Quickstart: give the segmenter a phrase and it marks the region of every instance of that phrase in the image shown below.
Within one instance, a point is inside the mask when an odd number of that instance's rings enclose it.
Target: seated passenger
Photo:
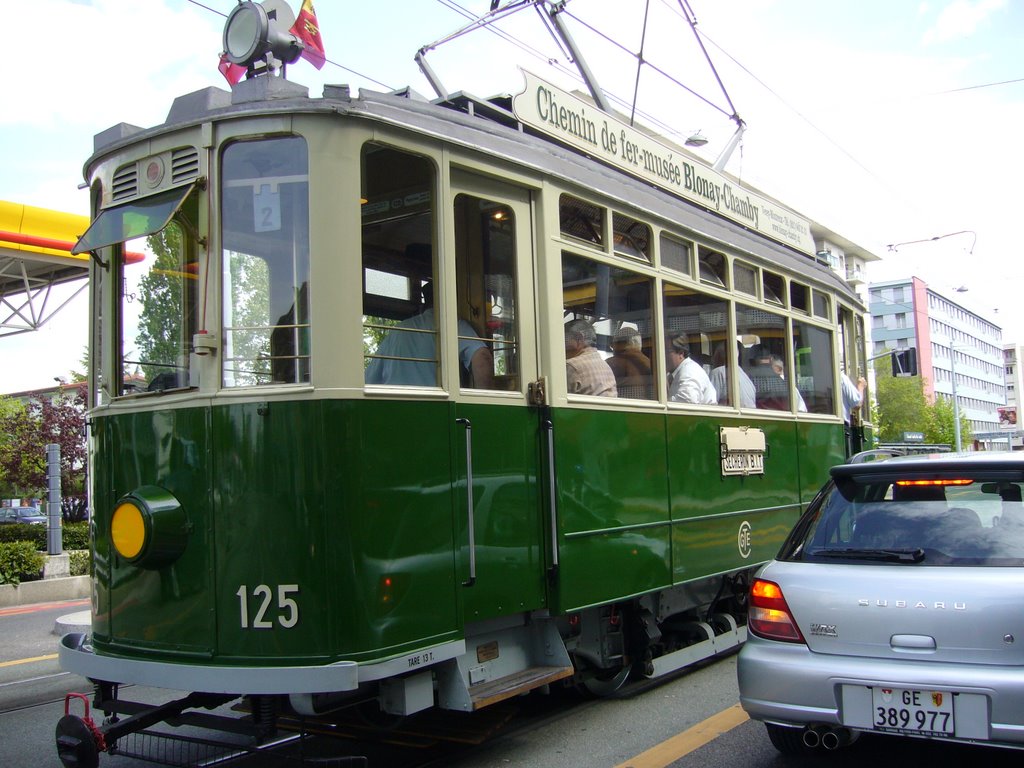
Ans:
[[[785,382],[784,364],[781,357],[776,354],[771,354],[771,366],[774,372]],[[797,411],[807,413],[807,407],[801,393],[797,389],[796,393],[797,403]]]
[[[768,348],[759,344],[752,347],[750,353],[748,374],[755,386],[756,392],[756,403],[758,408],[777,410],[790,410],[789,389],[787,384],[771,366],[771,353]]]
[[[718,399],[716,391],[704,369],[690,357],[690,350],[686,334],[679,334],[672,338],[667,353],[668,366],[670,370],[669,401],[702,404],[718,404]]]
[[[719,405],[731,405],[731,391],[729,385],[729,379],[730,369],[724,360],[724,355],[720,354],[716,351],[716,357],[723,358],[715,361],[716,365],[711,372],[709,378],[716,391]],[[738,373],[740,393],[740,408],[756,408],[756,388],[747,373],[741,368],[742,344],[738,343],[737,362],[735,369]]]
[[[630,326],[623,326],[615,333],[612,343],[613,356],[606,361],[615,376],[618,396],[639,399],[652,399],[654,395],[652,389],[652,368],[650,360],[642,353],[642,338],[637,328]]]
[[[422,287],[423,311],[403,321],[390,330],[376,351],[365,372],[365,383],[432,387],[439,386],[437,367],[437,332],[433,302],[432,284],[428,282]],[[470,387],[482,389],[492,388],[493,382],[493,356],[488,346],[477,338],[478,334],[467,321],[460,319],[458,323],[459,346],[459,360],[461,369],[469,374]]]
[[[587,320],[575,319],[564,326],[564,340],[566,360],[567,390],[570,394],[582,394],[609,397],[617,397],[615,375],[596,348],[597,338],[593,327]]]

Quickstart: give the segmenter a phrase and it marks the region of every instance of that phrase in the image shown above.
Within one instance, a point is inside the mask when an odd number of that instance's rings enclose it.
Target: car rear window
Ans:
[[[840,478],[813,504],[791,535],[780,554],[780,559],[911,565],[1024,566],[1024,508],[1021,482],[981,477],[932,478],[860,478]]]

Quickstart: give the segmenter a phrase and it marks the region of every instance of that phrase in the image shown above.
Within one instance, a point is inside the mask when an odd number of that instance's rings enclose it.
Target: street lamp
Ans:
[[[952,389],[954,424],[955,448],[958,453],[962,450],[961,430],[959,409],[957,397],[956,379],[955,358],[956,348],[952,341],[950,342],[951,364]]]

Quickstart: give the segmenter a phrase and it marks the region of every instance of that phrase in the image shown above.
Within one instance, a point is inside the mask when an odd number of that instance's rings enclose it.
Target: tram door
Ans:
[[[473,622],[545,607],[545,576],[539,489],[538,414],[527,401],[527,383],[536,379],[537,355],[533,329],[534,307],[530,194],[527,190],[453,169],[446,237],[453,244],[454,263],[444,267],[454,271],[455,299],[458,309],[459,383],[452,423],[453,494],[456,522],[457,560],[465,622]]]

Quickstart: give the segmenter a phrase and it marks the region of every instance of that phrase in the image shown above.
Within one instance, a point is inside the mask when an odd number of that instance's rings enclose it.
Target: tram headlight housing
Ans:
[[[171,564],[181,556],[187,543],[189,530],[188,519],[180,503],[170,492],[155,486],[143,486],[121,498],[115,506],[110,522],[110,535],[114,549],[124,560],[138,567],[155,570]]]
[[[251,68],[268,54],[286,64],[297,61],[303,50],[301,42],[281,24],[280,14],[282,10],[277,3],[273,5],[273,18],[268,12],[264,5],[246,0],[235,7],[228,16],[223,31],[223,43],[225,56],[231,63]]]

